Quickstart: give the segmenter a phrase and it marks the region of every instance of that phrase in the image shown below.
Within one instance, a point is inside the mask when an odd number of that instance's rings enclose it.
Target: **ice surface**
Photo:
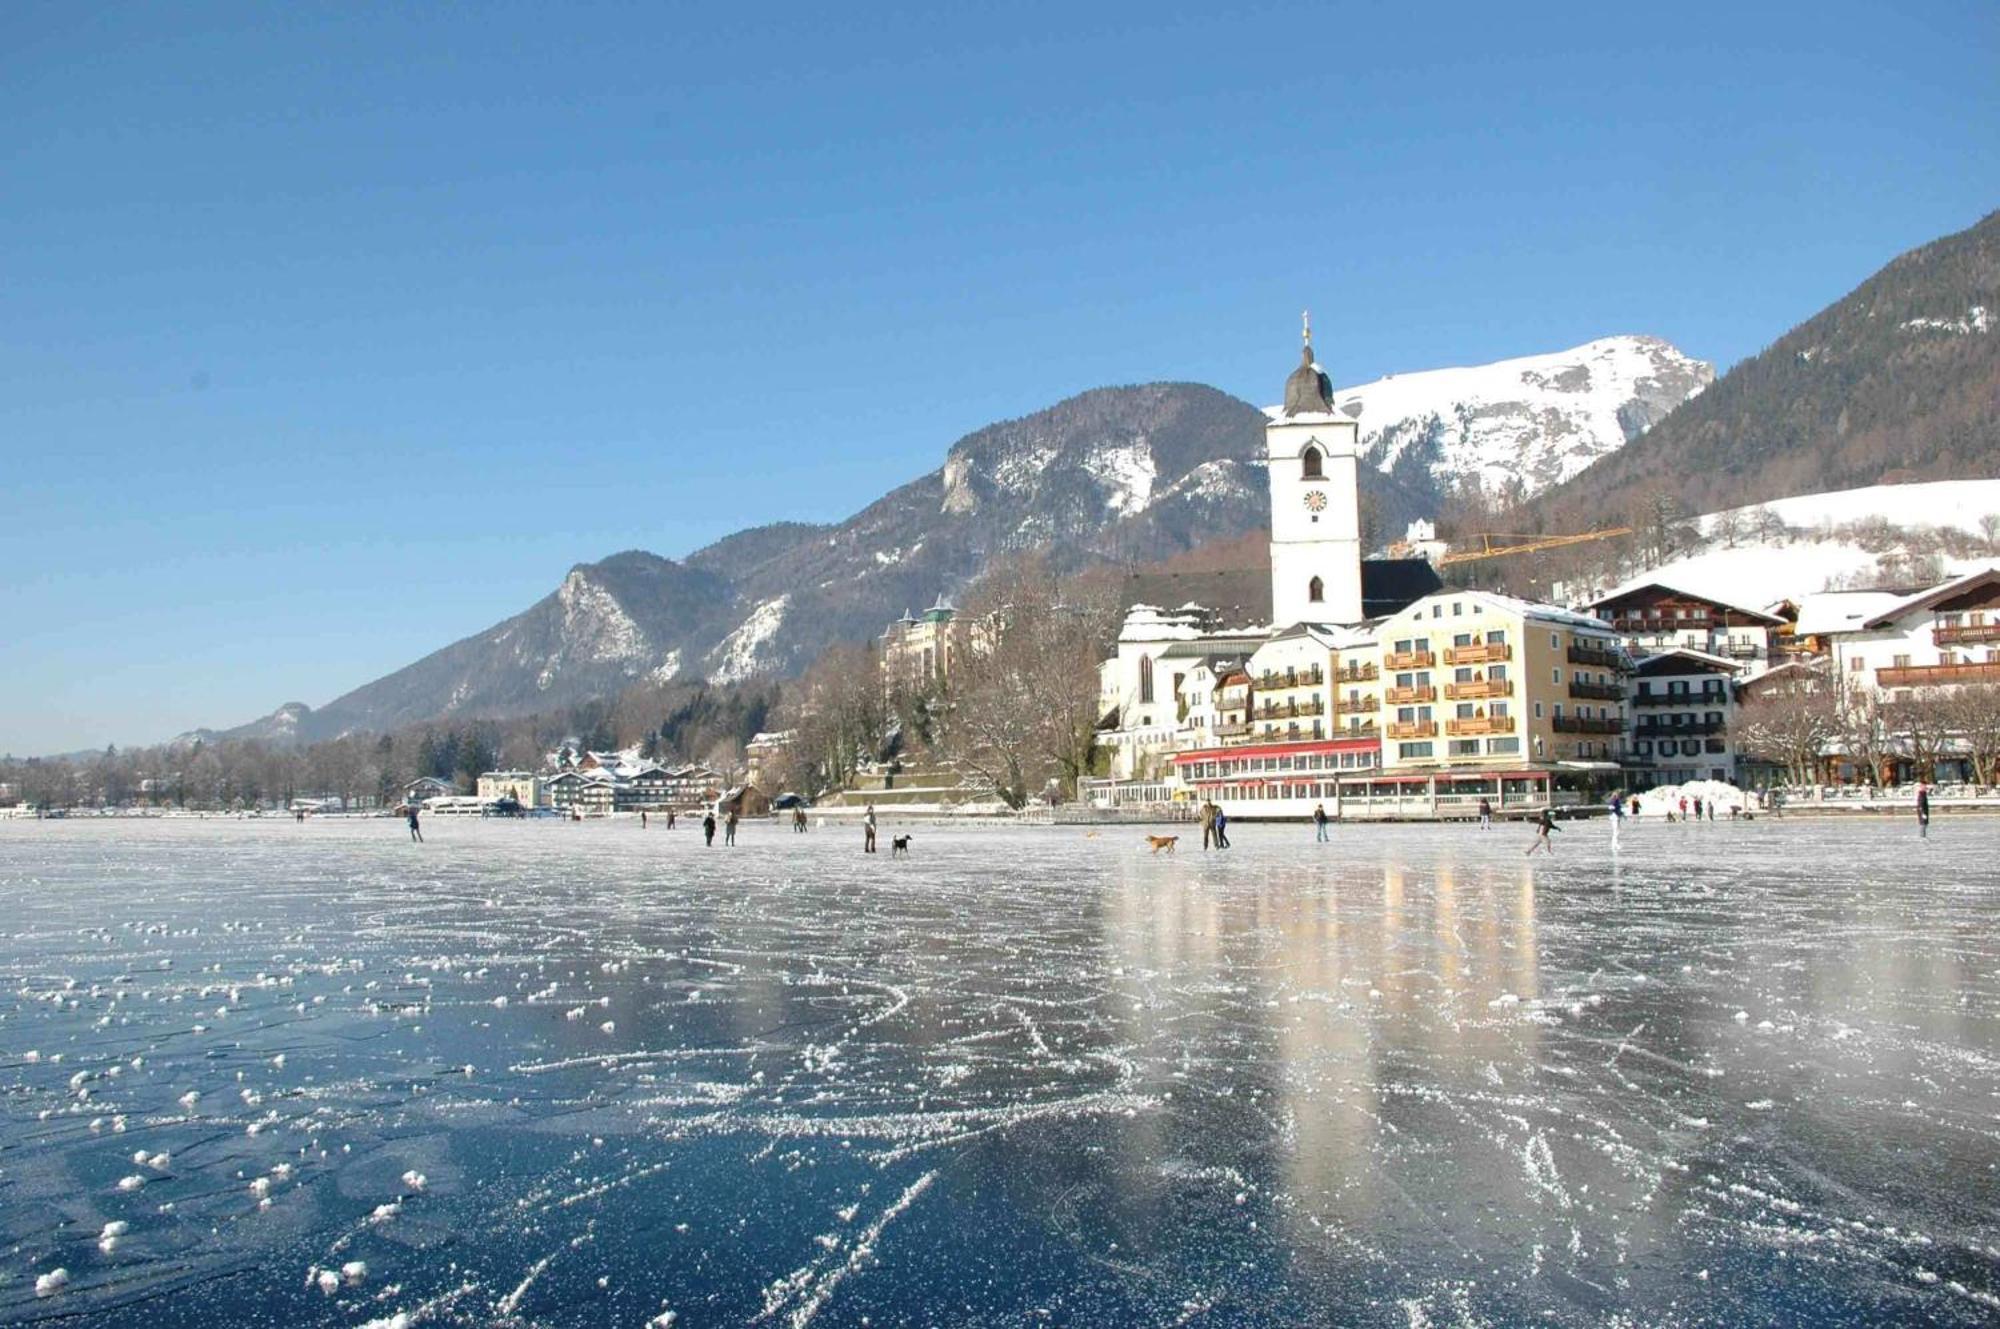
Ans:
[[[1614,860],[1605,823],[1567,823],[1552,859],[1526,859],[1521,828],[1340,826],[1324,847],[1305,828],[1234,825],[1235,850],[1153,859],[1134,830],[925,828],[912,860],[860,855],[858,834],[746,826],[734,851],[628,825],[434,821],[414,846],[395,821],[0,822],[0,1066],[0,1324],[59,1313],[95,1325],[599,1325],[1990,1324],[2000,1306],[2000,893],[1988,821],[1945,816],[1921,842],[1909,820],[1628,821]]]

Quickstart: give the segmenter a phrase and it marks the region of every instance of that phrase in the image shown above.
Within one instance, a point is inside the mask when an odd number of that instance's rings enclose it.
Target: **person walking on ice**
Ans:
[[[864,853],[877,853],[877,826],[875,809],[872,802],[866,805],[863,821],[864,829]]]
[[[1200,807],[1198,820],[1202,831],[1203,850],[1206,851],[1213,847],[1215,835],[1215,822],[1217,807],[1211,802],[1204,800]]]
[[[1328,816],[1323,803],[1316,804],[1312,815],[1316,830],[1316,838],[1318,843],[1325,843],[1329,841],[1328,828]]]
[[[1921,839],[1928,839],[1928,830],[1931,814],[1928,786],[1920,781],[1917,788],[1916,801],[1916,815]]]
[[[1561,829],[1555,825],[1551,810],[1545,807],[1541,812],[1535,823],[1536,837],[1526,854],[1530,856],[1539,849],[1545,849],[1552,856],[1554,852],[1551,834]]]
[[[1220,807],[1216,806],[1214,816],[1214,836],[1216,848],[1221,849],[1227,849],[1231,846],[1226,834],[1228,820],[1226,814]]]
[[[708,811],[704,816],[702,823],[705,845],[712,847],[717,824],[713,811]]]
[[[1490,830],[1492,823],[1492,807],[1489,798],[1482,797],[1478,804],[1478,827],[1483,830]]]
[[[724,823],[725,844],[732,847],[736,842],[736,835],[739,818],[737,810],[733,805],[726,815]]]
[[[1620,844],[1620,834],[1625,814],[1625,801],[1623,795],[1619,793],[1612,796],[1608,803],[1611,831],[1611,846],[1615,854]]]
[[[420,827],[420,817],[418,805],[413,803],[408,806],[407,824],[412,842],[423,843],[423,837]]]

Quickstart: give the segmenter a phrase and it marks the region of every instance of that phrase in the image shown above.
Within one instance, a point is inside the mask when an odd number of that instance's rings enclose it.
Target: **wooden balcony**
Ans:
[[[1374,695],[1370,694],[1351,699],[1336,699],[1335,710],[1340,713],[1371,712],[1378,709],[1379,701]]]
[[[1226,722],[1217,724],[1211,732],[1217,737],[1224,739],[1248,734],[1252,727],[1248,722]]]
[[[1295,702],[1284,705],[1270,705],[1260,708],[1254,712],[1255,718],[1262,720],[1283,720],[1318,716],[1325,713],[1324,703],[1314,702]]]
[[[1884,687],[1923,687],[1956,684],[2000,682],[2000,662],[1889,667],[1876,669],[1878,685]]]
[[[1601,684],[1573,681],[1568,686],[1569,694],[1572,698],[1615,701],[1622,700],[1624,696],[1624,688],[1615,684]]]
[[[1387,734],[1390,739],[1415,739],[1436,737],[1437,729],[1436,720],[1392,723],[1387,727]]]
[[[1330,736],[1335,739],[1349,740],[1360,739],[1380,740],[1381,726],[1373,721],[1365,724],[1336,727],[1330,731]]]
[[[1515,726],[1514,716],[1490,716],[1489,717],[1455,718],[1446,720],[1445,732],[1449,736],[1469,736],[1513,733]]]
[[[1285,673],[1267,672],[1258,678],[1256,686],[1261,691],[1277,691],[1300,687],[1319,686],[1324,683],[1324,674],[1321,669],[1314,667],[1300,671],[1289,671]]]
[[[1512,657],[1511,645],[1502,643],[1475,643],[1461,646],[1456,645],[1446,648],[1444,661],[1449,665],[1463,665],[1509,661]]]
[[[1376,666],[1371,664],[1357,668],[1345,668],[1338,671],[1335,676],[1336,683],[1353,683],[1373,681],[1378,678],[1379,672]]]
[[[1390,705],[1417,704],[1430,702],[1436,699],[1436,687],[1427,686],[1393,687],[1385,690],[1384,697]]]
[[[1608,735],[1624,733],[1624,723],[1622,719],[1559,715],[1552,718],[1554,731],[1561,733],[1601,734]]]
[[[1508,697],[1511,693],[1511,682],[1507,680],[1489,680],[1446,683],[1445,698],[1453,700],[1472,700],[1496,697]]]
[[[1726,704],[1728,698],[1726,693],[1719,691],[1677,693],[1638,693],[1626,699],[1635,707],[1690,706],[1720,707]]]
[[[1394,670],[1429,668],[1435,664],[1435,657],[1430,651],[1411,651],[1407,652],[1391,652],[1385,655],[1384,664],[1387,669]]]
[[[1622,654],[1614,650],[1606,650],[1573,642],[1567,649],[1567,659],[1571,663],[1607,669],[1620,670],[1625,669],[1625,661]]]
[[[1940,646],[1958,644],[2000,642],[2000,622],[1975,624],[1942,625],[1933,629],[1932,635],[1934,643]]]

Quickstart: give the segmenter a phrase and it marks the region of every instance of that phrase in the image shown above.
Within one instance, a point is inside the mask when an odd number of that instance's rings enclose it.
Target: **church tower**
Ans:
[[[1282,628],[1301,622],[1346,624],[1363,619],[1357,473],[1358,425],[1334,412],[1329,379],[1315,362],[1307,317],[1301,363],[1286,382],[1284,405],[1265,427],[1271,509],[1271,561],[1273,625]]]

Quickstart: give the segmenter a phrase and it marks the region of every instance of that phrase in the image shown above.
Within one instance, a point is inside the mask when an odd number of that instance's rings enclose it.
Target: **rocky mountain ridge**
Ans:
[[[737,532],[678,561],[635,550],[575,566],[555,591],[520,614],[313,710],[298,706],[231,735],[312,739],[444,718],[522,714],[617,691],[639,679],[704,678],[723,682],[800,670],[833,642],[873,635],[906,610],[958,592],[998,555],[1046,548],[1063,567],[1156,562],[1206,543],[1268,528],[1263,459],[1263,411],[1200,383],[1155,383],[1087,391],[1034,414],[988,426],[952,443],[940,468],[895,489],[841,523],[781,523]],[[1616,338],[1561,353],[1472,370],[1444,370],[1347,390],[1340,399],[1359,413],[1378,464],[1364,473],[1363,505],[1383,539],[1434,509],[1440,490],[1468,476],[1560,474],[1571,458],[1614,450],[1677,390],[1698,391],[1703,366],[1650,339]]]

